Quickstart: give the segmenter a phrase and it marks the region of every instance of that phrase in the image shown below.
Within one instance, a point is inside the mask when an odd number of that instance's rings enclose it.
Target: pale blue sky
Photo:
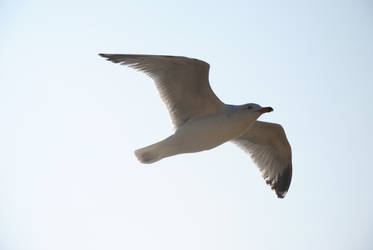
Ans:
[[[373,249],[373,198],[372,191],[373,89],[373,4],[370,0],[330,1],[223,1],[8,1],[0,2],[0,220],[0,250],[151,249],[171,250],[210,249],[278,249],[319,249],[364,250]],[[204,60],[211,64],[210,81],[213,89],[224,102],[235,104],[253,102],[272,107],[276,111],[263,116],[262,120],[281,123],[284,127],[293,150],[293,181],[286,198],[280,201],[265,183],[250,158],[229,142],[208,152],[170,157],[150,166],[144,166],[136,161],[132,151],[168,136],[172,131],[169,116],[151,80],[143,74],[108,62],[97,56],[98,52],[183,55]]]

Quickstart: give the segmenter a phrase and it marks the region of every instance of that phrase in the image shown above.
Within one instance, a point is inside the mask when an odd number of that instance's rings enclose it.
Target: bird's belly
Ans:
[[[248,129],[249,125],[247,121],[243,121],[236,119],[231,119],[224,114],[220,115],[197,118],[188,122],[179,128],[177,130],[174,135],[169,138],[170,145],[174,154],[197,152],[210,149],[220,145],[243,134]]]

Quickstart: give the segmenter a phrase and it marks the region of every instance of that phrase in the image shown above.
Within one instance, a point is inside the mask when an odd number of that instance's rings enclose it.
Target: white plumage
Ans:
[[[220,145],[225,142],[231,141],[250,154],[253,160],[260,170],[265,180],[275,191],[279,199],[284,197],[290,185],[292,174],[291,149],[283,129],[279,124],[256,121],[261,114],[272,111],[270,107],[263,108],[256,104],[234,105],[227,105],[220,101],[211,89],[208,78],[209,70],[209,64],[200,60],[183,57],[147,55],[113,54],[99,54],[113,62],[122,64],[139,70],[149,75],[154,81],[163,101],[166,105],[175,128],[175,133],[162,141],[135,151],[137,158],[143,163],[151,163],[176,154],[197,152],[210,149]]]

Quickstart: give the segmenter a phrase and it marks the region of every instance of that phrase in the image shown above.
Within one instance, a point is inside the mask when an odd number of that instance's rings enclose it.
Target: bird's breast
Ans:
[[[247,130],[250,125],[243,117],[233,115],[221,112],[223,113],[213,114],[195,118],[187,122],[176,130],[172,138],[173,143],[179,148],[186,152],[196,152],[213,148],[225,142],[235,138],[243,134]]]

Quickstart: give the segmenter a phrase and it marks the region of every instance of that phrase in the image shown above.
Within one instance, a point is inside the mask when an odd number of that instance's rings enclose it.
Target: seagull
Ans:
[[[186,153],[192,153],[212,149],[228,141],[232,142],[250,155],[255,164],[259,169],[265,181],[275,192],[278,198],[284,198],[290,186],[292,175],[292,163],[291,148],[282,126],[275,123],[256,121],[262,114],[273,111],[272,107],[262,107],[258,104],[252,103],[241,105],[229,105],[222,102],[213,92],[209,83],[209,64],[200,60],[186,57],[176,56],[129,54],[98,54],[109,61],[130,67],[143,72],[153,79],[160,95],[167,108],[174,126],[174,134],[161,141],[135,151],[135,155],[141,163],[149,164],[174,155]]]

